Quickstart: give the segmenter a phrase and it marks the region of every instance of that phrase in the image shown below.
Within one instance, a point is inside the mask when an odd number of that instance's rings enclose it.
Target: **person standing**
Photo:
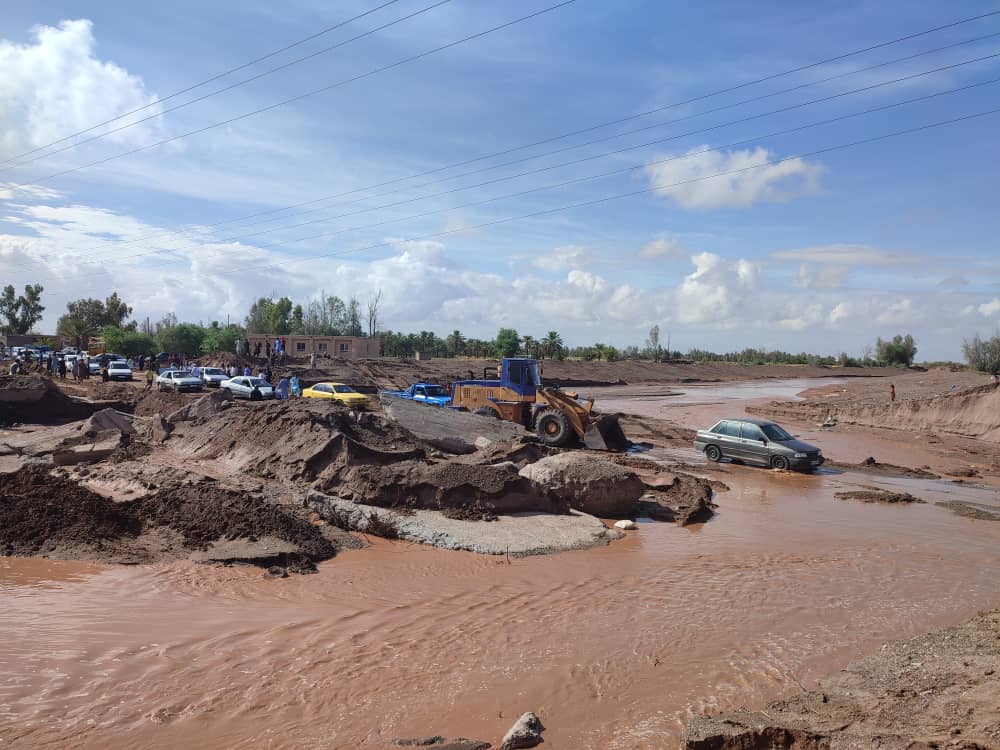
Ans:
[[[314,348],[310,356],[310,367],[315,370],[317,366],[317,354]]]
[[[890,402],[895,402],[896,398],[896,393],[894,384],[890,384]]]
[[[58,371],[60,379],[64,381],[66,376],[66,364],[64,358],[60,357],[58,360]]]
[[[275,389],[275,395],[278,400],[287,400],[289,391],[289,382],[287,378],[281,377]]]
[[[302,391],[300,382],[298,376],[293,374],[290,379],[290,391],[293,396],[298,397],[302,397]]]
[[[146,382],[145,391],[151,391],[154,379],[154,371],[152,365],[146,370]]]

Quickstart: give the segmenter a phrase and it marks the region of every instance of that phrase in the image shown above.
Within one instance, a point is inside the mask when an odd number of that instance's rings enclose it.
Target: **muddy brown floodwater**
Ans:
[[[319,565],[320,574],[265,581],[257,569],[207,567],[185,562],[162,566],[107,567],[34,559],[0,558],[0,747],[103,748],[384,748],[395,738],[433,734],[497,740],[522,711],[536,711],[547,727],[546,742],[554,748],[676,748],[685,720],[694,713],[745,706],[757,708],[849,663],[884,642],[953,624],[1000,601],[1000,524],[966,519],[934,505],[934,500],[957,499],[997,506],[995,491],[933,480],[898,479],[831,472],[808,476],[726,465],[716,518],[701,526],[648,523],[607,548],[511,561],[380,540]],[[864,486],[908,492],[929,502],[903,506],[840,501],[833,494]]]

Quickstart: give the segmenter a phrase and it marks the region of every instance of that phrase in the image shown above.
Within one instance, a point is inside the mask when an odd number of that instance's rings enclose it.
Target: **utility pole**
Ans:
[[[667,337],[667,342],[666,351],[667,361],[672,360],[671,354],[670,334],[671,335],[670,329],[668,326]]]

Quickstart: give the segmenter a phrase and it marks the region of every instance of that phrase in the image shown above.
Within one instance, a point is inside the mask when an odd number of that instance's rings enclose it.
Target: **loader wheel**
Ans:
[[[717,446],[713,445],[709,445],[704,452],[706,457],[709,461],[716,462],[720,461],[722,456],[721,450]]]
[[[496,419],[500,419],[500,415],[493,409],[489,407],[482,406],[475,409],[472,413],[476,415],[481,416],[488,417]]]
[[[542,443],[548,446],[558,447],[566,445],[570,440],[572,432],[568,419],[562,412],[554,409],[546,409],[539,414],[536,420],[536,432]]]

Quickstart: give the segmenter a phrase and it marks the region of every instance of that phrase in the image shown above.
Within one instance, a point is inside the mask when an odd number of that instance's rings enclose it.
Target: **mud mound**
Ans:
[[[0,424],[25,423],[43,424],[71,419],[79,419],[88,417],[94,412],[110,405],[71,397],[66,394],[52,381],[40,375],[31,374],[12,376],[0,376]]]
[[[157,413],[165,415],[171,413],[184,406],[191,400],[188,396],[170,391],[159,391],[153,390],[148,393],[144,392],[135,402],[134,413],[138,416],[151,416]]]
[[[98,382],[92,387],[91,392],[92,396],[97,399],[118,401],[122,403],[129,403],[134,405],[143,393],[141,389],[119,382]]]
[[[695,717],[686,728],[684,749],[690,750],[741,750],[761,748],[772,750],[828,750],[832,748],[881,748],[885,750],[929,750],[933,748],[961,750],[983,750],[1000,746],[996,706],[1000,704],[1000,676],[996,668],[1000,660],[1000,610],[982,614],[959,626],[884,645],[876,653],[819,682],[818,688],[769,705],[761,712],[736,711],[713,717]]]
[[[293,482],[311,481],[324,478],[333,482],[343,467],[361,465],[386,465],[424,456],[423,447],[405,430],[366,413],[353,418],[345,407],[309,399],[291,401],[272,401],[259,404],[236,402],[213,419],[202,422],[184,424],[184,440],[178,447],[199,459],[213,459],[225,462],[230,468],[268,478],[274,477]]]
[[[826,466],[830,468],[896,477],[906,477],[930,479],[939,479],[939,475],[921,468],[914,468],[879,462],[873,457],[869,457],[857,464],[853,464],[834,461],[827,461]]]
[[[867,401],[842,403],[802,402],[774,402],[764,407],[747,407],[748,412],[800,420],[823,421],[830,417],[840,423],[899,430],[933,433],[947,433],[1000,444],[1000,390],[990,385],[981,385],[927,398],[918,398],[890,403],[874,403]]]
[[[136,538],[142,530],[142,522],[126,508],[66,479],[50,476],[44,467],[30,466],[12,474],[0,475],[0,550],[5,555],[101,558],[118,559],[127,549],[122,538]]]
[[[195,485],[185,487],[166,489],[127,504],[132,512],[147,525],[168,527],[183,535],[184,546],[195,549],[205,549],[214,542],[237,539],[247,539],[253,541],[262,537],[270,537],[293,542],[308,558],[319,560],[333,557],[336,551],[332,544],[307,519],[290,515],[287,509],[269,503],[257,496],[208,485]]]
[[[127,502],[115,502],[67,479],[51,475],[40,466],[28,466],[12,474],[0,475],[0,552],[7,555],[32,555],[111,562],[150,562],[191,556],[192,551],[215,549],[215,554],[203,555],[197,559],[234,560],[269,565],[278,557],[282,563],[298,569],[309,569],[309,562],[334,557],[338,548],[302,515],[249,494],[207,485],[189,485],[162,489],[155,494]],[[258,545],[257,541],[267,539],[269,544]],[[240,545],[227,544],[236,540],[244,542]]]
[[[921,504],[926,501],[904,492],[894,492],[883,490],[873,489],[875,490],[867,490],[836,492],[835,498],[845,500],[857,500],[867,503],[909,504],[916,503]]]
[[[417,459],[386,465],[368,465],[347,466],[335,474],[327,474],[313,485],[316,489],[356,503],[398,509],[449,509],[454,517],[487,518],[496,513],[535,511],[565,515],[570,509],[569,502],[520,475],[515,464],[479,465],[451,463],[428,464]]]
[[[670,484],[653,487],[647,486],[650,490],[639,500],[635,512],[637,516],[649,517],[656,520],[677,523],[684,526],[708,521],[714,514],[714,510],[717,506],[713,501],[713,492],[709,481],[696,477],[680,474],[675,476]]]
[[[950,510],[958,515],[977,520],[1000,521],[1000,508],[992,506],[964,501],[942,501],[935,504]]]

